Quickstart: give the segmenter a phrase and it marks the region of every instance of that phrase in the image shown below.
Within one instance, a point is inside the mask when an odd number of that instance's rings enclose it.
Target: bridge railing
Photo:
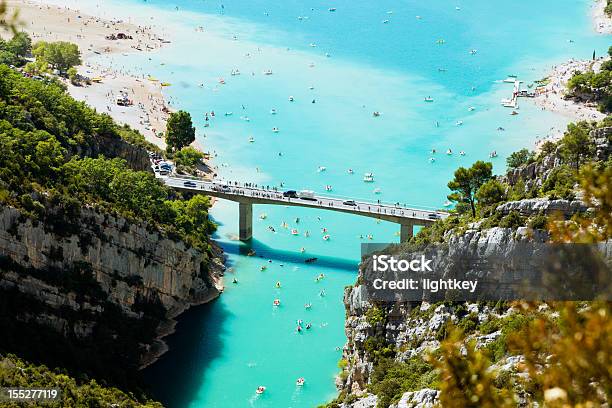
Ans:
[[[414,206],[401,203],[387,201],[381,200],[374,201],[366,199],[357,198],[349,196],[337,195],[330,195],[328,194],[315,192],[317,198],[332,200],[352,200],[359,204],[377,206],[384,206],[392,209],[411,210],[416,210],[440,213],[448,213],[443,209],[438,207],[434,207],[418,205]],[[251,190],[281,194],[285,191],[290,190],[289,188],[285,188],[282,190],[277,189],[275,190],[258,187],[246,186],[244,182],[240,182],[236,185],[234,181],[224,180],[206,180],[198,177],[185,175],[172,175],[171,179],[180,179],[197,181],[207,183],[226,184],[231,188],[245,188]]]

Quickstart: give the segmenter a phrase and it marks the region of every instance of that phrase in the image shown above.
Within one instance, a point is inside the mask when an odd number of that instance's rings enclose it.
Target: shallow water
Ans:
[[[325,185],[332,185],[334,195],[408,203],[416,206],[441,207],[448,192],[445,185],[456,168],[487,157],[495,149],[494,170],[503,172],[506,155],[565,125],[568,119],[542,111],[521,99],[520,115],[512,116],[498,101],[511,95],[512,85],[498,82],[513,73],[526,82],[543,77],[550,66],[571,57],[586,58],[606,51],[610,41],[593,33],[589,16],[590,1],[517,1],[506,7],[483,0],[422,2],[402,1],[353,2],[349,0],[271,3],[261,0],[236,0],[221,7],[221,1],[130,1],[119,3],[113,0],[97,10],[109,16],[122,16],[164,27],[173,44],[156,53],[100,59],[136,73],[150,74],[173,85],[165,91],[175,107],[190,111],[197,125],[199,142],[208,150],[216,152],[221,177],[323,192]],[[355,281],[361,235],[372,234],[375,242],[397,241],[398,225],[342,214],[294,208],[255,206],[255,216],[265,212],[267,219],[254,221],[254,241],[248,246],[237,242],[237,204],[220,201],[211,212],[220,226],[217,237],[229,255],[228,287],[219,300],[189,312],[181,321],[176,335],[169,337],[171,351],[145,372],[155,394],[171,407],[310,407],[327,401],[335,395],[333,380],[344,341],[343,287]],[[312,329],[300,334],[295,332],[297,318],[314,324]],[[204,128],[204,112],[213,110],[218,114],[209,128]],[[376,182],[370,185],[361,181],[364,172],[374,172]],[[300,236],[291,236],[282,221],[299,230]],[[78,3],[86,10],[96,8],[94,0]],[[264,258],[244,256],[251,246]],[[321,260],[308,266],[302,260],[313,255]],[[323,226],[331,233],[331,241],[321,240]],[[307,379],[303,389],[294,385],[300,375]],[[266,394],[255,396],[256,386],[266,385]],[[432,147],[438,150],[434,164],[428,162]],[[276,297],[283,303],[277,309],[271,304]],[[230,76],[232,69],[239,69],[242,75]],[[423,101],[427,95],[435,98],[432,104]],[[327,172],[317,172],[318,166],[327,166]],[[306,302],[312,302],[312,310],[303,309]],[[442,154],[451,147],[453,156]],[[326,277],[316,284],[320,272]],[[230,284],[234,275],[240,283]],[[269,68],[274,75],[262,75]]]

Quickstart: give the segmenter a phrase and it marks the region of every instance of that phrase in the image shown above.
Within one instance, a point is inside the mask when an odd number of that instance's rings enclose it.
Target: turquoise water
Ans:
[[[495,170],[502,173],[506,155],[565,125],[568,120],[521,101],[519,115],[513,117],[498,101],[511,95],[511,85],[498,82],[513,73],[526,82],[543,77],[550,66],[571,57],[584,58],[607,51],[609,39],[593,33],[589,16],[590,1],[519,1],[504,5],[483,0],[422,2],[416,1],[285,1],[274,4],[260,0],[215,1],[105,1],[102,8],[90,0],[78,3],[82,8],[162,27],[173,44],[156,53],[100,59],[139,74],[149,74],[173,84],[166,92],[174,107],[189,110],[196,122],[200,144],[219,155],[215,160],[221,177],[322,192],[325,185],[332,185],[335,195],[403,202],[417,206],[440,207],[445,200],[447,182],[458,165],[469,165],[496,149]],[[156,395],[171,407],[312,407],[335,396],[333,380],[344,342],[342,288],[355,281],[361,235],[372,234],[375,242],[397,241],[397,225],[346,215],[294,208],[255,206],[255,215],[268,214],[266,220],[254,220],[254,241],[248,246],[237,242],[237,205],[220,201],[211,212],[220,225],[217,238],[228,253],[227,289],[218,301],[190,311],[179,323],[177,334],[168,338],[171,351],[145,373]],[[297,318],[313,324],[313,328],[301,334],[295,332]],[[214,110],[217,114],[210,128],[204,128],[204,112]],[[312,236],[291,236],[284,222]],[[375,185],[361,182],[364,172],[374,172]],[[304,257],[319,256],[317,264],[305,265]],[[251,245],[262,258],[244,256]],[[436,163],[428,162],[432,147],[438,150]],[[321,240],[323,226],[329,230],[331,241]],[[294,386],[298,376],[307,379],[304,388]],[[254,393],[259,384],[268,389],[261,397]],[[277,309],[271,304],[276,297],[283,303]],[[450,157],[442,153],[450,147],[456,153]],[[317,284],[314,279],[322,272],[326,277]],[[433,104],[422,101],[426,95],[434,98]],[[327,166],[327,172],[316,172],[319,166]],[[233,275],[240,283],[230,284]],[[240,76],[229,74],[239,68]],[[269,68],[274,75],[262,75]]]

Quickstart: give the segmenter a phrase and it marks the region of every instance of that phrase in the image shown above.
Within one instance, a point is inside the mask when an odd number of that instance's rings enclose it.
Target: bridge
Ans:
[[[160,176],[156,173],[157,177],[163,181],[167,186],[177,190],[192,193],[201,193],[206,195],[229,200],[239,203],[239,239],[246,242],[252,238],[253,204],[263,204],[307,207],[359,215],[400,224],[400,238],[402,242],[409,240],[413,235],[414,226],[423,226],[431,224],[436,220],[448,217],[448,213],[443,211],[412,208],[396,204],[358,200],[351,200],[344,198],[317,194],[304,197],[289,196],[272,188],[265,188],[256,184],[220,181],[210,181],[194,177],[168,176]]]

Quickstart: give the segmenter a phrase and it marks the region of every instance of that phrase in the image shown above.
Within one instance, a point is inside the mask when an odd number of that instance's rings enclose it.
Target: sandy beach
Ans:
[[[598,111],[597,106],[575,101],[571,99],[565,99],[567,88],[567,83],[577,70],[583,72],[593,69],[597,71],[601,65],[607,58],[602,58],[595,60],[570,60],[564,63],[552,67],[551,71],[548,77],[548,83],[543,87],[543,91],[534,100],[535,104],[543,109],[559,113],[574,120],[600,120],[606,117],[606,115]],[[555,139],[562,136],[562,133],[551,135],[551,139]]]
[[[167,115],[167,105],[162,92],[162,86],[158,81],[135,77],[121,72],[111,67],[98,65],[92,61],[96,56],[103,54],[121,54],[137,52],[151,52],[161,48],[165,40],[153,31],[151,27],[139,26],[122,21],[109,21],[83,14],[77,10],[45,4],[28,0],[8,0],[9,9],[19,8],[19,29],[28,33],[34,41],[69,41],[78,45],[82,55],[83,65],[77,68],[80,74],[90,78],[100,78],[101,82],[90,85],[74,86],[67,82],[68,90],[75,99],[84,101],[101,112],[108,112],[117,122],[127,124],[141,132],[147,140],[165,149],[165,143],[159,133],[165,130]],[[132,106],[125,107],[117,106],[116,99],[122,91],[134,102]],[[122,33],[132,39],[111,40],[105,37]]]
[[[612,33],[612,19],[605,12],[605,8],[608,0],[596,0],[592,7],[592,11],[593,21],[595,29],[598,33],[604,34],[608,34]]]

